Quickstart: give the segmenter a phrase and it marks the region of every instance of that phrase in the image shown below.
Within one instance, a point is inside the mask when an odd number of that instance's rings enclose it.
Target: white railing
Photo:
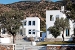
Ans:
[[[11,43],[11,42],[10,38],[0,38],[0,43]]]
[[[46,46],[32,46],[28,45],[30,46],[22,45],[15,45],[15,50],[46,50]]]

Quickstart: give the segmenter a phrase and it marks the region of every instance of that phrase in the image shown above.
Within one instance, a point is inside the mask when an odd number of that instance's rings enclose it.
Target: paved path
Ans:
[[[25,36],[19,35],[17,35],[15,41],[15,43],[19,45],[19,44],[22,45],[20,44],[27,45],[31,45],[31,42],[27,41],[23,39]]]
[[[46,50],[46,46],[32,46],[30,41],[27,41],[23,39],[25,36],[17,35],[15,41],[16,39],[15,44],[16,42],[15,50]],[[38,42],[37,41],[37,43],[38,43]]]

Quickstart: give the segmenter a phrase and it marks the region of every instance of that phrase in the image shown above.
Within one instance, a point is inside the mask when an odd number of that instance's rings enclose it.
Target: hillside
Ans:
[[[59,9],[60,9],[61,3],[59,2],[48,2],[44,1],[38,2],[29,2],[21,1],[19,2],[18,2],[10,4],[0,4],[0,14],[5,12],[15,10],[16,11],[20,11],[20,10],[24,12],[24,18],[29,17],[33,17],[37,16],[38,17],[41,19],[41,31],[43,27],[44,29],[45,25],[45,20],[46,14],[46,10]]]

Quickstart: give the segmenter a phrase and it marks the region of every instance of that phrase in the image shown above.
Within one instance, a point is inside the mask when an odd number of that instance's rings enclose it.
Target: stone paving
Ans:
[[[19,35],[17,35],[15,40],[15,44],[20,45],[31,45],[31,42],[23,39],[25,36]]]
[[[54,46],[56,45],[52,46],[32,46],[31,42],[23,39],[25,36],[17,35],[15,39],[15,50],[75,50],[75,45],[73,46],[68,46],[70,45],[66,46]],[[0,44],[0,50],[13,50],[13,45],[4,45]],[[35,43],[39,43],[41,42],[37,42]]]
[[[16,39],[15,43],[16,45],[15,46],[15,50],[46,50],[46,46],[32,46],[31,41],[29,41],[22,39],[26,36],[18,35],[17,34],[15,41]],[[36,43],[38,43],[37,41]]]

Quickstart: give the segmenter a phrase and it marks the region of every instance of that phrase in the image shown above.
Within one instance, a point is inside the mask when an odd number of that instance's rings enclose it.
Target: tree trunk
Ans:
[[[13,45],[15,42],[15,36],[17,35],[13,35]]]
[[[63,43],[64,41],[64,28],[63,30],[63,35],[62,33]]]
[[[1,31],[0,33],[0,38],[1,36]]]
[[[13,45],[14,43],[14,35],[13,37]]]
[[[55,41],[56,43],[56,39],[55,37]]]

